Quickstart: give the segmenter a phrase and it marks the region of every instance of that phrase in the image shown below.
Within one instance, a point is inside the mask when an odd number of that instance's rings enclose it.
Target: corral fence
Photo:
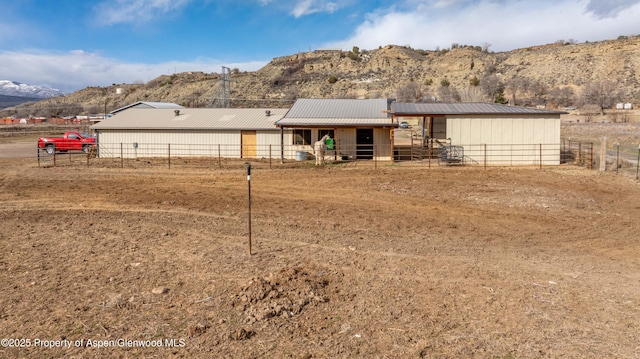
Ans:
[[[579,166],[583,166],[593,170],[594,166],[594,144],[591,142],[577,141],[563,138],[561,141],[561,158],[564,162],[562,163],[571,163]]]
[[[614,171],[617,173],[629,176],[634,176],[638,180],[640,176],[640,147],[621,146],[618,142],[606,150],[605,165],[605,170],[610,171]]]
[[[38,166],[57,166],[82,165],[112,168],[136,168],[154,166],[160,166],[168,168],[190,167],[199,168],[229,168],[243,165],[250,161],[254,166],[268,168],[310,166],[315,165],[315,157],[310,149],[294,145],[255,145],[247,146],[227,144],[128,143],[99,143],[95,148],[91,148],[87,153],[76,151],[48,153],[42,149],[37,149]],[[397,146],[392,149],[388,146],[365,145],[351,146],[341,146],[331,151],[327,151],[324,158],[327,165],[362,166],[457,166],[494,167],[531,166],[541,167],[571,164],[593,168],[593,145],[589,143],[562,140],[560,144],[476,144],[454,145],[448,142],[431,142],[423,146]]]

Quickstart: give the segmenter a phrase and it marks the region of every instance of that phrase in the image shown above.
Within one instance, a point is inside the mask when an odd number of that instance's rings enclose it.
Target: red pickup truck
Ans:
[[[88,133],[82,132],[71,131],[69,132],[65,132],[64,137],[40,138],[38,140],[38,148],[45,149],[48,154],[52,155],[57,151],[62,152],[71,151],[79,151],[88,152],[90,146],[96,146],[96,138]]]

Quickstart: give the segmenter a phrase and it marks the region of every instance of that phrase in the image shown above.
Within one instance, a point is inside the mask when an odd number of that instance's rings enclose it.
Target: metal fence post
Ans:
[[[487,167],[487,145],[485,142],[484,147],[484,169],[488,168]]]
[[[620,146],[619,142],[617,143],[616,144],[617,151],[616,160],[616,174],[620,173],[619,172],[619,150]]]
[[[640,161],[640,146],[639,144],[638,153],[637,169],[636,172],[636,179],[637,181],[639,177]]]
[[[542,144],[540,144],[540,169],[542,169],[543,159],[542,148]]]
[[[374,169],[378,170],[377,169],[377,162],[376,149],[376,145],[374,145],[373,148],[373,153],[374,165]]]
[[[123,143],[120,143],[120,154],[121,164],[121,168],[125,167],[124,166],[123,148]]]
[[[251,181],[250,183],[251,177],[251,165],[248,161],[245,165],[246,165],[247,174],[248,194],[248,235],[249,253],[250,257],[252,254],[252,234],[251,229],[252,231],[251,218]]]
[[[171,169],[171,151],[170,142],[168,145],[168,168]]]

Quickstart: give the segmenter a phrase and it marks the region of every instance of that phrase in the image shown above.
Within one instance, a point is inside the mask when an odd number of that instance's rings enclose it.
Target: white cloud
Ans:
[[[179,10],[193,0],[111,0],[99,3],[94,7],[94,11],[101,22],[106,25],[113,25],[121,23],[134,23],[147,22],[157,17],[166,15]]]
[[[194,71],[215,72],[220,72],[222,65],[233,68],[238,68],[242,71],[254,71],[264,66],[267,61],[257,61],[241,63],[230,63],[213,59],[199,58],[189,62],[180,62],[176,61],[153,64],[131,63],[125,63],[81,50],[74,50],[64,53],[50,53],[35,51],[28,52],[0,51],[0,78],[30,84],[47,86],[70,92],[90,86],[108,86],[114,83],[123,83],[146,82],[161,75],[176,72]]]
[[[476,1],[439,0],[414,3],[412,8],[401,11],[390,9],[369,14],[366,20],[345,40],[324,44],[328,48],[339,48],[348,49],[355,45],[363,49],[371,49],[390,44],[407,45],[422,49],[448,48],[452,43],[475,45],[492,44],[491,51],[506,51],[521,47],[551,43],[561,39],[568,39],[596,41],[614,38],[620,35],[631,35],[638,29],[637,20],[640,16],[640,5],[625,1],[626,7],[624,11],[619,12],[616,18],[604,18],[594,19],[588,11],[586,0],[541,1],[537,2],[488,0]],[[640,0],[633,0],[637,4]]]
[[[320,12],[326,12],[333,13],[341,7],[338,3],[330,1],[318,0],[301,0],[296,3],[291,13],[294,17],[298,18],[307,15]]]
[[[640,2],[640,0],[610,0],[606,1],[598,0],[590,0],[587,6],[587,11],[592,12],[595,16],[599,18],[616,17],[627,9],[632,7]]]

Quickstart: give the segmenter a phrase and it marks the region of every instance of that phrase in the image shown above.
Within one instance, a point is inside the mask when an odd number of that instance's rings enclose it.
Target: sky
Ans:
[[[489,47],[489,51],[499,52],[559,41],[592,42],[640,34],[640,0],[373,0],[55,0],[0,0],[0,79],[55,88],[69,93],[86,87],[128,83],[145,83],[159,76],[188,71],[221,72],[222,66],[255,72],[274,58],[319,49],[370,50],[389,45],[398,45],[427,50],[446,49],[455,44]]]

